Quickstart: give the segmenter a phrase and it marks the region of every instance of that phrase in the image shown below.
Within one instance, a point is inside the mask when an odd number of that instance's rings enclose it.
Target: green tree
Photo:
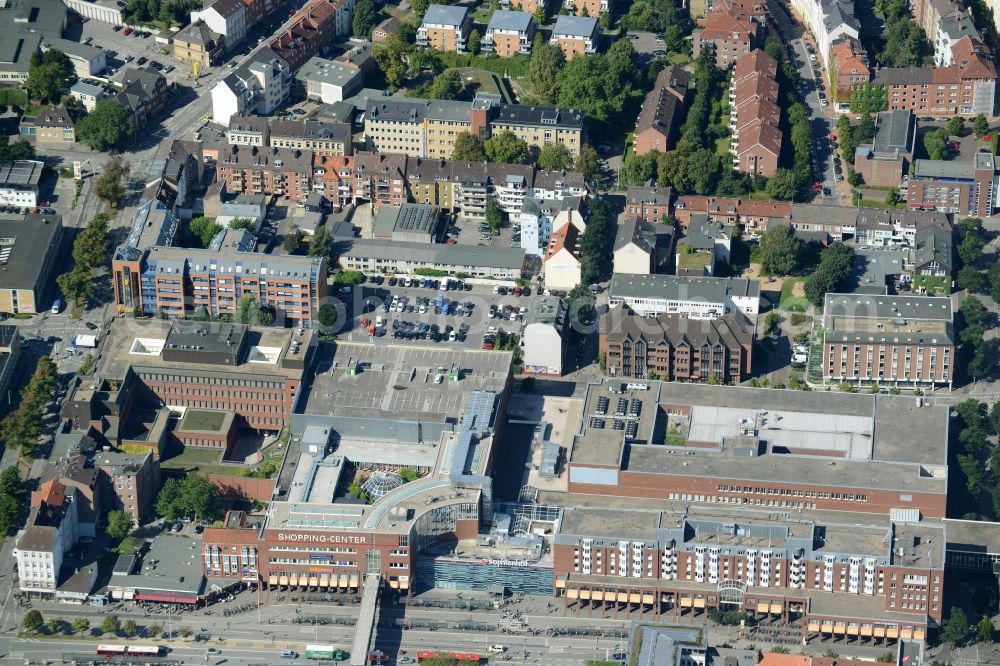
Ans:
[[[640,73],[634,62],[634,53],[628,40],[618,40],[607,54],[595,54],[587,57],[570,59],[560,70],[557,77],[559,106],[583,109],[589,121],[595,122],[605,132],[620,118],[629,99],[643,91],[639,86]]]
[[[900,201],[899,191],[896,189],[892,189],[887,192],[884,201],[888,206],[896,206]]]
[[[120,148],[132,139],[134,132],[127,108],[114,98],[98,101],[93,111],[78,121],[76,128],[76,134],[77,140],[95,150],[104,152],[111,149]]]
[[[960,136],[965,131],[965,122],[962,116],[955,115],[951,117],[947,125],[947,129],[950,135]]]
[[[59,288],[68,301],[72,301],[78,305],[84,306],[89,299],[94,287],[91,270],[76,265],[72,270],[57,277],[56,281]]]
[[[121,510],[116,510],[108,512],[107,519],[107,525],[106,532],[110,539],[115,542],[119,542],[127,536],[132,529],[133,525],[133,519],[131,515]]]
[[[787,225],[770,225],[761,237],[760,246],[761,270],[764,275],[790,275],[798,266],[802,249],[802,241],[796,237],[793,229]]]
[[[285,235],[282,244],[283,249],[289,254],[296,255],[301,254],[303,250],[305,234],[301,229],[296,228]]]
[[[480,54],[482,37],[478,29],[473,29],[470,33],[467,39],[467,49],[472,56],[477,56]]]
[[[989,617],[984,615],[980,620],[976,627],[976,633],[981,642],[992,642],[995,629],[992,621]]]
[[[49,634],[55,635],[62,634],[64,627],[64,621],[60,618],[50,618],[46,623],[46,627]]]
[[[539,27],[546,25],[547,21],[547,16],[544,3],[539,3],[533,15],[534,20]]]
[[[156,510],[158,514],[170,520],[186,517],[212,521],[221,518],[222,510],[218,488],[205,477],[198,475],[190,475],[183,479],[168,479],[159,492],[156,502]]]
[[[24,84],[29,95],[33,98],[52,103],[58,103],[62,95],[62,91],[67,87],[67,80],[73,74],[73,67],[68,57],[62,51],[51,49],[42,54],[31,54],[28,77]]]
[[[986,285],[986,276],[978,270],[974,265],[966,265],[959,270],[956,281],[957,286],[961,289],[965,289],[972,293],[981,292]]]
[[[321,326],[328,328],[333,326],[337,320],[337,310],[330,304],[323,304],[319,309],[317,315],[318,320]]]
[[[529,64],[529,77],[534,95],[542,104],[553,104],[556,100],[559,93],[559,85],[558,81],[560,72],[566,63],[565,57],[559,46],[551,44],[540,36],[534,42]]]
[[[408,61],[413,47],[405,41],[400,31],[389,35],[384,43],[375,47],[372,54],[377,66],[382,73],[387,85],[394,90],[399,87],[409,71]],[[421,16],[423,12],[417,12],[416,6],[412,9]],[[420,2],[424,0],[416,0]]]
[[[492,233],[496,233],[503,225],[505,221],[506,215],[501,207],[494,197],[490,196],[487,200],[485,213],[486,221]]]
[[[981,139],[985,135],[989,133],[989,124],[985,114],[980,113],[973,119],[972,126],[973,132],[976,137]]]
[[[355,270],[339,270],[334,277],[335,284],[340,285],[348,285],[355,286],[363,283],[365,279],[365,276],[363,272]]]
[[[773,199],[785,201],[792,201],[798,198],[800,189],[798,178],[793,170],[785,169],[778,169],[768,180],[765,190],[768,195]]]
[[[715,152],[706,148],[700,148],[689,155],[687,159],[687,175],[691,188],[695,194],[704,195],[714,193],[720,170],[720,158]]]
[[[29,633],[36,633],[41,629],[44,624],[44,620],[41,614],[38,610],[33,609],[24,614],[22,621],[22,628]]]
[[[373,0],[357,0],[354,7],[354,12],[352,24],[353,34],[358,37],[369,38],[373,29],[377,22],[378,17]]]
[[[453,150],[453,159],[460,160],[477,161],[481,161],[486,158],[482,141],[477,137],[468,132],[461,132],[456,135]]]
[[[106,615],[102,622],[101,627],[101,631],[106,634],[116,635],[121,631],[122,627],[121,622],[116,614]]]
[[[804,286],[805,296],[817,307],[821,306],[826,293],[836,290],[838,286],[852,274],[854,254],[854,248],[848,245],[836,244],[823,250],[819,264],[806,281]]]
[[[465,88],[462,78],[458,71],[454,69],[449,69],[435,77],[428,88],[427,97],[431,99],[448,100],[457,100],[461,98]]]
[[[146,626],[144,630],[144,634],[148,637],[153,639],[158,638],[162,634],[163,628],[161,625],[155,623]]]
[[[529,154],[529,149],[527,143],[518,137],[511,131],[505,130],[484,141],[484,150],[486,157],[489,161],[511,164],[521,164],[526,160]]]
[[[915,21],[902,20],[891,24],[885,37],[882,51],[878,54],[878,60],[883,66],[894,67],[911,67],[919,65],[927,51],[925,33]]]
[[[239,218],[235,218],[230,221],[228,225],[229,229],[236,230],[244,230],[254,234],[256,230],[256,220],[251,218],[241,217]]]
[[[975,297],[970,296],[963,300],[959,308],[959,312],[966,327],[971,326],[983,326],[988,315],[988,310],[981,300]]]
[[[98,197],[108,203],[112,209],[116,208],[125,193],[125,180],[130,172],[130,166],[119,156],[113,155],[104,163],[101,175],[94,181],[94,190]]]
[[[887,109],[887,91],[884,85],[866,84],[858,89],[852,90],[851,94],[850,103],[851,111],[855,113],[867,114],[880,112]]]
[[[72,623],[72,627],[74,632],[80,634],[87,634],[90,630],[90,623],[89,619],[83,617],[74,619]]]
[[[122,634],[126,637],[132,637],[136,635],[138,631],[138,627],[136,622],[132,619],[126,619],[122,625]]]
[[[22,160],[30,160],[35,159],[36,153],[33,145],[24,140],[11,142],[7,135],[0,135],[0,163]]]
[[[948,136],[947,131],[943,128],[939,128],[925,134],[923,141],[924,147],[930,159],[935,160],[943,160],[947,158],[948,154],[947,142]]]
[[[580,154],[577,158],[574,166],[574,170],[582,174],[587,178],[592,178],[598,173],[600,164],[600,158],[596,150],[588,144],[582,147]]]
[[[959,607],[952,607],[948,619],[942,624],[941,640],[951,644],[954,648],[963,640],[970,630],[970,626],[964,611]]]
[[[331,254],[333,245],[333,238],[325,225],[318,228],[309,240],[308,254],[311,256],[325,257],[329,258]]]
[[[202,248],[208,248],[212,240],[222,229],[220,225],[216,223],[215,218],[200,216],[192,219],[189,223],[188,230],[198,241]]]
[[[569,150],[565,145],[556,143],[546,143],[539,152],[537,164],[539,168],[548,171],[561,171],[573,167],[573,157]]]

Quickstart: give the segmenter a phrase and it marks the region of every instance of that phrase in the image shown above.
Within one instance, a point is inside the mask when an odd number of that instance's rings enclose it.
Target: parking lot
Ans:
[[[513,290],[467,285],[468,289],[441,290],[438,280],[417,277],[407,281],[406,286],[394,278],[386,279],[378,277],[380,284],[369,281],[359,287],[345,287],[337,296],[347,304],[350,330],[346,333],[349,339],[356,341],[370,339],[374,342],[422,341],[470,349],[483,349],[484,336],[493,335],[495,347],[505,334],[520,334],[523,329],[523,320],[531,299],[530,295],[515,295]],[[451,280],[453,288],[457,281]]]

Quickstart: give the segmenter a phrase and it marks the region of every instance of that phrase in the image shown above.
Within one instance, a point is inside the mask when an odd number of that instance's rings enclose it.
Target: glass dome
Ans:
[[[375,501],[395,489],[403,485],[404,481],[397,473],[388,471],[377,471],[370,476],[362,485],[362,489]]]

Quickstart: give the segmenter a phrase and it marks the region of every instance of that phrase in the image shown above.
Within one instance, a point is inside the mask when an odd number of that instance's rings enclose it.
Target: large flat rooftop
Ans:
[[[321,360],[296,413],[309,415],[426,420],[457,419],[461,414],[469,392],[484,389],[504,390],[510,371],[512,356],[509,352],[469,350],[461,351],[411,346],[377,346],[366,343],[338,342],[332,356]],[[443,375],[441,382],[435,381],[439,372]]]
[[[796,391],[670,383],[647,382],[650,390],[611,394],[604,383],[589,386],[580,431],[569,454],[570,463],[608,467],[636,472],[760,480],[765,481],[944,493],[946,489],[946,449],[948,433],[948,407],[926,405],[920,407],[909,397]],[[668,445],[646,444],[641,436],[626,442],[619,431],[602,432],[591,427],[594,406],[599,397],[608,398],[613,411],[619,397],[642,400],[639,433],[655,431],[654,442],[665,432]]]
[[[262,327],[246,329],[243,335],[243,351],[236,365],[213,363],[208,359],[192,362],[163,358],[168,340],[197,340],[205,347],[225,349],[225,342],[220,342],[222,333],[229,326],[207,322],[198,323],[207,332],[204,336],[188,331],[192,324],[185,322],[179,325],[186,330],[178,331],[173,322],[156,320],[142,321],[119,318],[114,321],[106,338],[98,367],[98,375],[107,380],[123,379],[130,367],[165,368],[182,369],[192,373],[220,372],[262,376],[296,378],[302,375],[308,360],[309,349],[314,343],[314,333],[307,329],[301,334],[292,329]],[[197,355],[211,353],[213,349],[201,349]],[[219,358],[227,358],[226,354],[220,353]],[[301,344],[292,345],[295,340]]]

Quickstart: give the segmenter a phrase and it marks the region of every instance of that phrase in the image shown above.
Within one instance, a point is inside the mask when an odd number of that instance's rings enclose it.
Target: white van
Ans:
[[[292,650],[283,650],[278,653],[278,656],[281,658],[295,659],[298,657],[298,653]]]

